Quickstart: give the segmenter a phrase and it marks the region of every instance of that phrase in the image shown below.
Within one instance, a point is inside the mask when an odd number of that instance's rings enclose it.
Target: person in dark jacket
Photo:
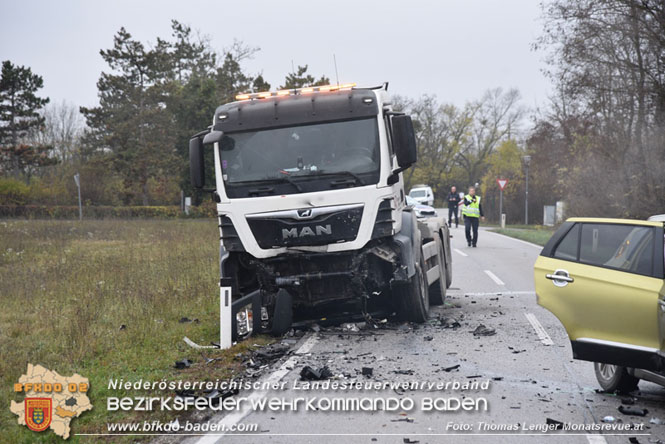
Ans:
[[[452,224],[452,218],[454,214],[456,227],[460,226],[459,225],[458,207],[461,200],[459,195],[456,190],[456,186],[452,186],[449,194],[447,199],[448,201],[448,211],[449,209],[448,225],[451,226]]]

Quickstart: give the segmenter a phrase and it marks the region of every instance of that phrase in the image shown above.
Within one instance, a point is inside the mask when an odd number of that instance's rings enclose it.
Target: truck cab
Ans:
[[[193,186],[204,188],[204,150],[213,150],[216,182],[212,191],[216,200],[220,233],[220,285],[230,287],[233,301],[234,339],[247,331],[269,331],[279,334],[290,326],[294,312],[307,317],[347,307],[367,313],[377,305],[394,304],[394,290],[402,284],[407,285],[419,274],[426,287],[428,271],[436,267],[437,273],[451,263],[449,253],[444,257],[444,246],[449,244],[447,228],[442,220],[420,222],[406,205],[402,172],[416,161],[415,137],[410,117],[393,111],[386,85],[361,89],[349,84],[237,95],[237,100],[217,108],[210,128],[190,139],[190,165]],[[424,321],[429,305],[428,294],[419,294],[418,308],[400,309],[408,319]],[[435,258],[424,264],[422,231],[430,243],[436,238]]]

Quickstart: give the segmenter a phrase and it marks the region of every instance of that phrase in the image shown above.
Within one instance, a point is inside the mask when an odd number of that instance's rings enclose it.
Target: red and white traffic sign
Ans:
[[[496,180],[498,184],[501,191],[503,191],[508,182],[508,179],[498,179]]]

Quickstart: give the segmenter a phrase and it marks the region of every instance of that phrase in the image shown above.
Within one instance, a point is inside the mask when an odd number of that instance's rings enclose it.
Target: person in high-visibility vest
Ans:
[[[475,187],[470,187],[468,193],[463,200],[462,214],[464,218],[466,240],[469,247],[477,247],[479,221],[480,219],[484,220],[484,216],[481,201],[481,197],[476,195],[476,191]]]

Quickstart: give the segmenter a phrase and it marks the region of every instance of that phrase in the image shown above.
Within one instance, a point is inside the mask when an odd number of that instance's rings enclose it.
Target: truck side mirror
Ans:
[[[392,117],[392,138],[394,150],[401,172],[417,162],[417,151],[415,133],[411,117],[407,115],[397,115]]]
[[[200,137],[195,137],[189,140],[190,177],[192,186],[196,188],[203,188],[205,184],[204,154],[202,141]]]

